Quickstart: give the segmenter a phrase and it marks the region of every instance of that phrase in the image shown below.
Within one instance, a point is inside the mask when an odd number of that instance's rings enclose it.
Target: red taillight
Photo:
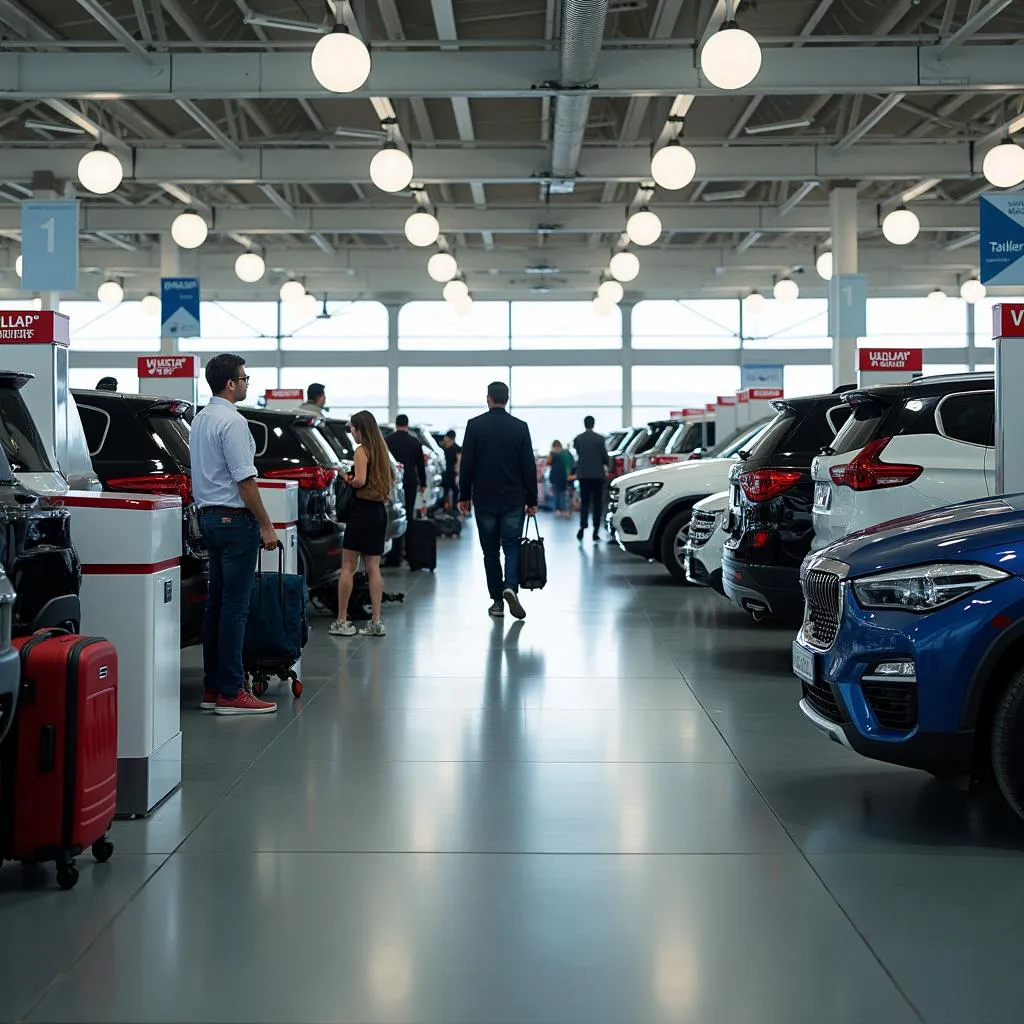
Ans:
[[[113,491],[136,492],[152,494],[179,496],[185,505],[191,504],[193,500],[191,477],[187,474],[151,474],[153,475],[136,476],[112,479],[107,481],[107,489]]]
[[[702,452],[698,451],[693,451],[688,457],[687,461],[697,461],[702,460],[703,456]]]
[[[680,457],[673,455],[658,455],[651,458],[651,466],[658,466],[676,463]]]
[[[882,438],[871,442],[863,448],[851,462],[842,466],[834,466],[829,469],[831,480],[838,486],[846,486],[856,491],[864,491],[902,486],[912,483],[922,474],[923,467],[915,465],[886,463],[881,460],[880,456],[892,439]]]
[[[615,457],[613,465],[614,476],[622,476],[624,472],[625,461],[623,457]]]
[[[767,548],[771,538],[771,534],[767,531],[757,531],[754,535],[750,543],[751,549],[757,551]]]
[[[742,489],[749,501],[758,503],[771,500],[788,491],[799,482],[803,474],[797,471],[767,469],[746,473],[741,476],[739,482]]]
[[[268,478],[293,480],[298,483],[300,490],[322,490],[331,485],[337,477],[337,470],[320,467],[295,467],[270,471],[264,474]]]

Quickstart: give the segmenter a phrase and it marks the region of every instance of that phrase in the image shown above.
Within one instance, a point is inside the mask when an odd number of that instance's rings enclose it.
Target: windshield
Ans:
[[[167,452],[182,468],[190,468],[190,453],[189,448],[190,426],[182,417],[151,415],[145,418],[156,444]]]
[[[322,466],[335,468],[340,460],[319,430],[309,426],[296,425],[294,429],[299,440],[308,453],[312,455],[316,463]]]
[[[772,421],[768,418],[754,425],[747,425],[735,431],[720,444],[707,453],[709,458],[726,458],[735,456],[755,441]]]
[[[49,473],[53,471],[40,436],[20,392],[12,388],[0,388],[0,444],[14,473]]]
[[[830,446],[837,455],[858,451],[877,437],[881,436],[880,432],[888,410],[886,406],[875,402],[857,403],[853,409],[852,414],[837,435]]]
[[[843,419],[843,414],[849,415],[849,408],[832,397],[793,407],[786,407],[766,429],[749,451],[752,459],[768,457],[778,454],[815,453],[834,442],[835,428]]]

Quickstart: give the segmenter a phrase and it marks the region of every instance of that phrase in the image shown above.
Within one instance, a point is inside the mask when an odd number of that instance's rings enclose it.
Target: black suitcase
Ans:
[[[463,527],[461,520],[456,516],[444,511],[436,511],[431,518],[439,537],[460,537]]]
[[[426,519],[415,519],[409,522],[405,537],[406,557],[411,571],[429,570],[434,572],[437,562],[437,532],[433,523]]]

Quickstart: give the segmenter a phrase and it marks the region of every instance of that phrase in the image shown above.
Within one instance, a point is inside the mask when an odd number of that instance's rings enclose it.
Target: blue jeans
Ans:
[[[209,589],[204,621],[204,689],[232,700],[237,696],[245,681],[242,660],[243,642],[260,543],[260,530],[255,518],[245,512],[234,514],[214,512],[203,514],[201,518],[202,535],[209,554]]]
[[[564,512],[569,510],[569,493],[566,485],[560,488],[556,486],[552,486],[552,492],[554,504],[554,511],[559,512]]]
[[[489,595],[494,602],[500,600],[505,589],[519,591],[519,572],[520,548],[525,520],[525,510],[523,506],[498,506],[476,505],[475,510],[480,544],[483,552]],[[500,553],[504,552],[505,567],[503,576]]]

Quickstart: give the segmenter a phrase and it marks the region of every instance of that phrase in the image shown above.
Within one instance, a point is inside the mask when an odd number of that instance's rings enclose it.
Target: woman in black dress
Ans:
[[[346,637],[358,634],[380,638],[386,635],[381,618],[383,582],[380,570],[380,561],[384,551],[388,521],[387,502],[391,496],[394,481],[388,449],[375,418],[370,412],[365,410],[355,414],[350,421],[350,429],[356,443],[354,470],[348,479],[356,494],[350,510],[343,541],[343,564],[338,586],[339,619],[328,628],[331,635]],[[347,611],[360,556],[363,560],[368,577],[372,608],[372,621],[359,630],[346,618]]]

